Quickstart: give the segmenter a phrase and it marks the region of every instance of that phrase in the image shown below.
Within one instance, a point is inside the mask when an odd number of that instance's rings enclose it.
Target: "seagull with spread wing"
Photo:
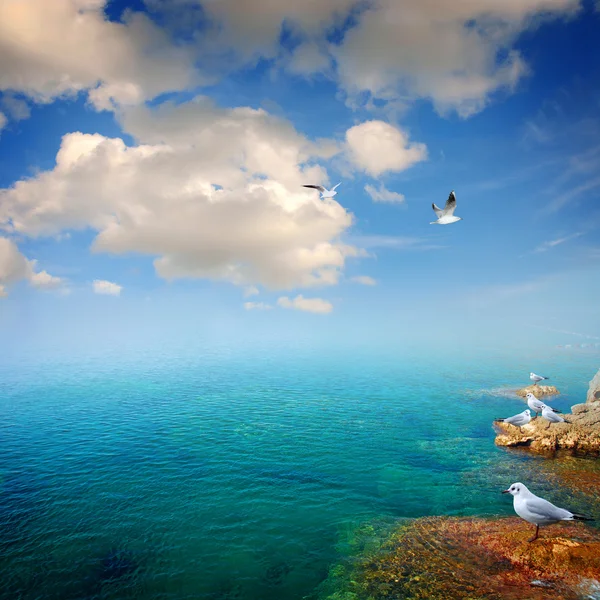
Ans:
[[[333,198],[337,194],[336,189],[341,183],[341,182],[334,186],[331,190],[329,190],[319,185],[303,185],[303,187],[317,189],[321,194],[321,199],[329,198]]]
[[[433,210],[438,218],[437,221],[432,222],[429,224],[439,224],[443,225],[453,223],[463,219],[463,218],[454,216],[454,212],[456,207],[456,199],[455,192],[451,191],[445,205],[444,209],[440,209],[435,203],[432,203]]]

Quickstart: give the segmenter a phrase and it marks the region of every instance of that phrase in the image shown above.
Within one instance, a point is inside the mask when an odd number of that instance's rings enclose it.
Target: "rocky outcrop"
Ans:
[[[524,388],[516,390],[516,394],[521,397],[525,398],[527,393],[531,392],[538,398],[550,396],[559,395],[560,393],[558,389],[554,386],[531,385]]]
[[[587,397],[587,403],[600,402],[600,368],[594,377],[590,382]]]
[[[532,526],[518,518],[483,519],[469,518],[428,517],[395,528],[382,545],[375,551],[361,553],[346,564],[334,567],[319,596],[322,600],[353,600],[410,598],[415,600],[480,599],[496,600],[517,599],[541,600],[548,598],[567,600],[596,597],[600,589],[600,531],[580,523],[561,524],[542,529],[542,537],[532,543],[527,542],[533,532]]]
[[[566,422],[549,425],[548,421],[540,417],[535,418],[528,424],[520,428],[496,421],[493,426],[497,434],[495,442],[497,446],[516,447],[526,447],[533,451],[544,453],[553,453],[559,450],[566,450],[581,454],[600,455],[600,370],[590,382],[590,386],[587,396],[587,402],[572,406],[572,413],[562,415]],[[538,397],[555,394],[559,391],[553,388],[554,392],[544,394],[545,389],[551,386],[530,386],[516,392],[523,397],[530,389]]]

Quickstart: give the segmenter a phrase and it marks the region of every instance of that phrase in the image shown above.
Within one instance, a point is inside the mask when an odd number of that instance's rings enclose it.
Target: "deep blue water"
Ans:
[[[505,390],[527,385],[529,370],[549,374],[562,393],[552,404],[563,410],[585,399],[588,382],[598,367],[598,355],[547,354],[532,365],[532,355],[415,356],[352,351],[338,356],[308,351],[206,349],[182,353],[148,354],[136,357],[109,356],[5,361],[0,368],[0,598],[54,598],[62,600],[90,598],[297,600],[309,595],[344,551],[344,542],[358,523],[376,517],[417,517],[427,515],[512,515],[512,503],[499,492],[517,480],[557,502],[573,498],[568,489],[552,489],[537,458],[495,447],[491,421],[523,411],[524,404]],[[576,508],[590,508],[582,498]]]

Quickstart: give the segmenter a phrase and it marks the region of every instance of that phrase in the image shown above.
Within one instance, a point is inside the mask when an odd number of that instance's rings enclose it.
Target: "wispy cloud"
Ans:
[[[577,232],[577,233],[567,236],[553,240],[544,242],[538,246],[533,250],[534,253],[538,253],[545,252],[559,245],[583,235],[583,232]]]
[[[280,307],[322,314],[330,313],[333,309],[333,305],[329,302],[320,298],[305,298],[301,295],[299,295],[292,299],[285,296],[278,299],[277,303]]]
[[[447,246],[428,243],[428,241],[422,238],[398,236],[372,235],[363,236],[362,234],[357,236],[352,236],[352,243],[364,248],[385,248],[401,250],[407,250],[420,251],[441,249]]]
[[[382,184],[380,184],[379,189],[372,185],[368,184],[364,186],[365,192],[371,197],[374,202],[382,203],[405,204],[405,195],[389,190]]]
[[[357,276],[350,278],[350,281],[356,283],[363,285],[373,286],[377,283],[375,279],[369,276],[363,276],[365,275],[361,276]]]
[[[273,308],[272,306],[266,303],[262,302],[245,302],[243,305],[246,310],[269,310]]]
[[[250,286],[246,288],[245,289],[243,295],[245,297],[249,297],[260,294],[259,293],[259,289],[255,286]]]
[[[591,179],[557,196],[550,204],[546,206],[545,210],[551,212],[556,212],[564,206],[580,196],[584,193],[594,190],[600,187],[600,176]]]
[[[473,307],[486,307],[491,304],[528,295],[540,291],[549,284],[552,277],[541,277],[533,280],[514,283],[502,284],[495,284],[481,287],[466,293],[465,302]]]

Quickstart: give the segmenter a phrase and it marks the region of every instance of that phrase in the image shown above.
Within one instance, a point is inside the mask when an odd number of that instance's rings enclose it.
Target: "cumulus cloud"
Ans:
[[[4,237],[0,237],[0,297],[6,296],[8,287],[13,284],[23,280],[29,281],[30,285],[39,289],[43,289],[48,290],[57,288],[64,283],[62,279],[51,275],[44,271],[36,271],[37,260],[28,260],[19,250],[15,243],[11,240]]]
[[[123,23],[107,21],[103,11],[106,0],[6,0],[0,4],[0,89],[21,92],[37,102],[47,102],[62,96],[88,89],[90,102],[98,109],[111,109],[114,103],[137,103],[173,89],[182,89],[194,83],[193,59],[189,52],[173,45],[163,31],[141,12],[126,14]]]
[[[246,3],[235,0],[204,1],[200,0],[146,0],[149,5],[180,13],[183,7],[196,7],[209,28],[202,35],[202,53],[214,52],[228,58],[237,57],[236,65],[254,63],[261,57],[306,76],[326,69],[333,60],[337,66],[336,79],[351,98],[367,96],[393,102],[429,98],[440,113],[455,111],[462,117],[467,117],[483,109],[497,90],[511,91],[529,71],[526,61],[515,48],[515,42],[521,33],[536,26],[541,19],[568,17],[576,13],[581,4],[580,0],[499,0],[451,2],[444,0],[322,0],[318,2],[299,2],[295,0],[256,0]],[[292,41],[291,59],[281,48],[279,43],[283,30]],[[341,40],[329,43],[328,34],[336,28]],[[354,26],[344,27],[350,20]]]
[[[378,120],[371,120],[352,127],[346,133],[346,140],[349,158],[352,163],[372,176],[376,177],[387,171],[399,172],[407,169],[414,164],[427,159],[427,149],[425,144],[409,142],[408,135],[400,129],[388,123]]]
[[[404,195],[393,191],[387,190],[385,186],[381,183],[378,189],[374,185],[367,184],[364,188],[374,202],[387,203],[392,203],[401,204],[405,202],[405,198]]]
[[[373,286],[377,283],[375,279],[369,276],[355,276],[350,279],[351,282],[357,283],[362,285]]]
[[[105,280],[93,280],[93,287],[94,293],[102,295],[120,296],[121,291],[123,289],[121,285]]]
[[[306,298],[301,295],[299,295],[292,299],[286,296],[278,298],[277,303],[280,307],[322,314],[330,313],[333,309],[332,303],[320,298]]]
[[[464,118],[484,108],[493,93],[502,89],[511,90],[528,71],[527,63],[514,46],[518,36],[542,19],[573,15],[580,7],[580,0],[496,0],[450,3],[444,0],[322,0],[318,2],[299,2],[295,0],[256,0],[247,3],[236,0],[144,0],[156,20],[142,12],[127,12],[121,22],[108,22],[103,11],[107,0],[6,0],[0,4],[0,89],[20,91],[39,102],[87,89],[92,104],[101,110],[117,104],[138,103],[166,91],[194,86],[205,74],[217,74],[266,59],[277,67],[305,76],[327,71],[351,97],[368,96],[393,102],[429,98],[440,113],[456,110]],[[186,45],[172,43],[163,26],[174,29],[192,41]],[[280,43],[283,31],[290,42],[284,50]],[[335,30],[341,38],[332,43],[330,33]],[[202,76],[194,66],[195,62],[202,65]]]
[[[5,115],[1,112],[0,113],[0,133],[5,126],[7,122],[7,119]]]
[[[287,122],[263,111],[247,108],[221,109],[202,98],[184,105],[166,104],[155,110],[140,106],[119,112],[123,126],[140,144],[130,148],[119,138],[108,138],[98,134],[71,133],[63,137],[54,168],[0,191],[0,227],[31,236],[52,236],[68,230],[90,227],[98,232],[92,247],[93,251],[120,254],[135,252],[153,256],[156,271],[163,279],[206,278],[228,281],[241,286],[262,285],[272,290],[337,284],[347,258],[362,255],[360,250],[338,240],[354,219],[336,200],[323,200],[301,187],[305,181],[326,181],[326,172],[313,162],[329,150],[304,138]]]
[[[243,306],[247,310],[268,310],[272,309],[272,306],[266,303],[262,302],[245,302]]]

